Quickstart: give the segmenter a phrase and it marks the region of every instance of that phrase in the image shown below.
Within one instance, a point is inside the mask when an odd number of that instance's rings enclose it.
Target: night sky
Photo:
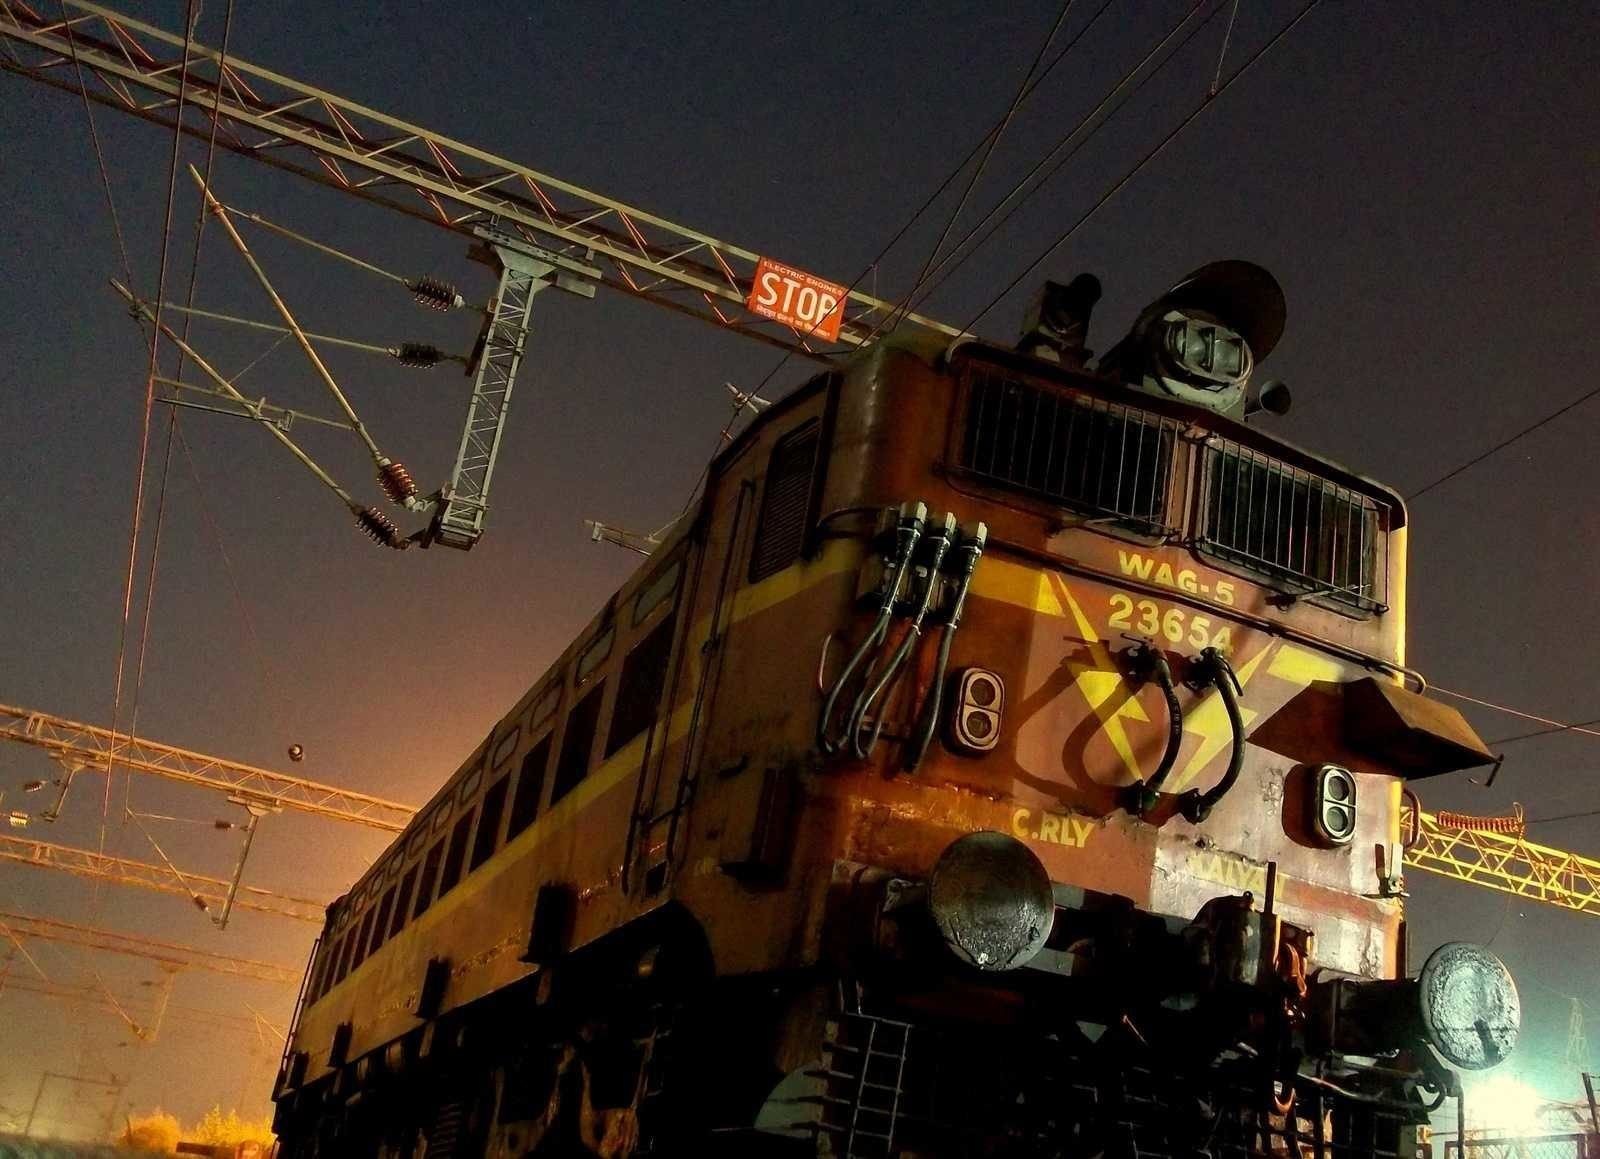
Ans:
[[[1272,429],[1409,493],[1595,384],[1600,20],[1592,3],[1323,3],[978,326],[1007,342],[1037,281],[1093,270],[1107,285],[1090,344],[1106,350],[1143,303],[1206,260],[1245,257],[1274,271],[1289,298],[1289,329],[1266,369],[1295,388],[1296,410]],[[287,770],[286,746],[305,745],[304,775],[418,803],[468,754],[638,560],[587,538],[585,517],[648,531],[681,507],[728,412],[724,381],[753,386],[776,361],[769,348],[603,290],[593,302],[553,293],[540,298],[484,540],[473,552],[382,550],[266,435],[243,421],[184,412],[170,474],[138,718],[141,735]],[[234,54],[839,281],[849,281],[1005,108],[1057,5],[322,4],[236,0]],[[142,336],[106,284],[120,266],[79,100],[6,74],[0,83],[0,537],[0,700],[108,724],[144,385]],[[1409,659],[1439,685],[1567,721],[1600,717],[1598,512],[1590,473],[1600,408],[1596,400],[1421,498],[1412,506]],[[114,1015],[10,994],[0,998],[0,1128],[26,1112],[43,1070],[132,1073],[127,1100],[193,1115],[216,1101],[264,1111],[278,1043],[170,1020],[153,1046],[130,1046]],[[1564,1061],[1571,996],[1585,1001],[1600,1059],[1599,925],[1589,918],[1412,873],[1414,957],[1447,939],[1489,941],[1520,979],[1527,1035],[1512,1072],[1562,1098],[1577,1094],[1576,1066]],[[1201,100],[1216,68],[1226,9],[922,308],[962,325]],[[403,273],[448,277],[481,302],[492,284],[457,236],[219,151],[218,195]],[[972,197],[986,210],[1177,20],[1189,3],[1117,0],[1020,112]],[[315,932],[309,926],[245,912],[222,934],[180,900],[34,870],[0,866],[0,908],[65,916],[299,966]],[[396,286],[254,231],[253,248],[307,328],[381,343],[423,338],[464,354],[475,333],[472,317],[423,312]],[[450,470],[467,386],[457,367],[418,372],[355,351],[327,358],[371,428],[430,491]],[[1492,790],[1459,775],[1422,786],[1426,805],[1495,814],[1519,800],[1533,819],[1600,808],[1597,740],[1570,734],[1514,745]],[[342,891],[384,844],[379,834],[289,814],[263,822],[248,879],[327,899]],[[99,106],[95,111],[141,293],[154,294],[171,134]],[[196,302],[266,320],[271,308],[218,230],[206,235]],[[179,977],[173,1002],[286,1022],[292,994],[192,973]],[[333,410],[300,354],[285,344],[244,376],[245,389],[323,415]],[[225,876],[237,836],[181,821],[147,821],[151,833],[182,866]],[[157,976],[148,965],[42,946],[38,961],[59,982],[88,983],[93,962],[120,996]],[[908,286],[952,204],[949,197],[861,285],[893,298]],[[130,789],[135,810],[205,821],[237,812],[217,798],[142,777]],[[54,828],[35,821],[30,836],[93,847],[104,779],[86,775]],[[1225,75],[1292,17],[1299,4],[1242,0]],[[355,440],[304,426],[305,442],[369,502],[378,494]],[[196,321],[195,344],[231,373],[271,342]],[[179,181],[167,296],[186,290],[197,194]],[[5,809],[43,807],[18,786],[54,768],[33,750],[0,750]],[[1534,839],[1600,856],[1594,817],[1533,825]],[[108,849],[151,862],[158,858],[136,827],[117,824],[127,787],[115,782]],[[89,1116],[105,1097],[53,1083],[40,1116]],[[145,546],[150,540],[169,412],[156,410]],[[1537,726],[1468,706],[1467,715],[1490,741]],[[127,10],[178,32],[183,5],[168,0]],[[219,44],[224,1],[202,9],[199,39]],[[140,610],[136,604],[122,723],[131,707]],[[791,362],[769,388],[779,394],[810,371]],[[1099,7],[1085,0],[1068,15],[1070,33]],[[202,163],[204,143],[185,139],[183,158]]]

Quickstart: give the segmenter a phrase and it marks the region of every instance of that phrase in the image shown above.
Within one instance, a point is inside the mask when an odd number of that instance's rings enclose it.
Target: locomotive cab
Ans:
[[[1084,1059],[1166,1058],[1181,1074],[1248,1075],[1272,1088],[1280,1127],[1300,1076],[1338,1074],[1355,1089],[1388,1093],[1401,1119],[1455,1087],[1447,1067],[1491,1067],[1511,1052],[1520,1020],[1515,988],[1503,966],[1475,946],[1442,947],[1422,970],[1469,999],[1447,1032],[1429,1012],[1428,988],[1407,978],[1399,877],[1403,782],[1493,762],[1494,757],[1455,710],[1428,699],[1404,660],[1405,505],[1393,491],[1244,424],[1247,414],[1287,410],[1287,387],[1255,382],[1284,329],[1284,295],[1264,269],[1226,261],[1196,271],[1150,305],[1093,370],[1085,340],[1099,284],[1091,277],[1047,288],[1026,322],[1020,352],[965,341],[931,359],[908,350],[867,356],[840,404],[840,429],[859,423],[865,437],[836,443],[828,475],[874,482],[924,477],[915,494],[867,485],[837,497],[838,510],[882,505],[852,594],[855,649],[823,650],[820,749],[826,775],[860,779],[845,827],[858,842],[847,870],[854,926],[841,944],[872,947],[878,960],[862,968],[889,1007],[1033,1024],[1044,1009],[1064,1039],[1094,1026]],[[985,997],[960,979],[993,978]]]

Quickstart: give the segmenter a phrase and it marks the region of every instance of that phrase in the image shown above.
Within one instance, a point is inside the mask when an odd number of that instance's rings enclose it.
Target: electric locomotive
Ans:
[[[1156,300],[1098,361],[1084,345],[1098,281],[1045,286],[1014,348],[968,339],[944,347],[888,337],[763,411],[713,463],[701,499],[354,888],[328,908],[274,1096],[285,1155],[1386,1156],[1414,1153],[1415,1127],[1458,1088],[1456,1070],[1494,1066],[1514,1048],[1520,1015],[1514,982],[1487,950],[1455,942],[1409,963],[1404,929],[1401,815],[1406,782],[1492,762],[1482,740],[1404,664],[1406,509],[1397,493],[1247,423],[1287,405],[1287,388],[1259,374],[1285,327],[1283,292],[1259,266],[1234,260],[1205,266]]]

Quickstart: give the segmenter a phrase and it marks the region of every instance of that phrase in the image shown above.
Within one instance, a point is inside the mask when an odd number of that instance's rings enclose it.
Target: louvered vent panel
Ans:
[[[756,582],[786,568],[800,557],[803,546],[820,430],[815,422],[787,435],[775,448],[769,463],[754,547],[751,560],[750,580]]]

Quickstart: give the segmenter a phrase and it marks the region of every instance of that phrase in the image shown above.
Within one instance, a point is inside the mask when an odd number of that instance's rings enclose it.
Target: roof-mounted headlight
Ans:
[[[1166,319],[1163,352],[1175,371],[1199,385],[1214,383],[1216,389],[1235,384],[1247,377],[1252,367],[1251,353],[1245,340],[1236,332],[1215,322],[1175,312]]]

